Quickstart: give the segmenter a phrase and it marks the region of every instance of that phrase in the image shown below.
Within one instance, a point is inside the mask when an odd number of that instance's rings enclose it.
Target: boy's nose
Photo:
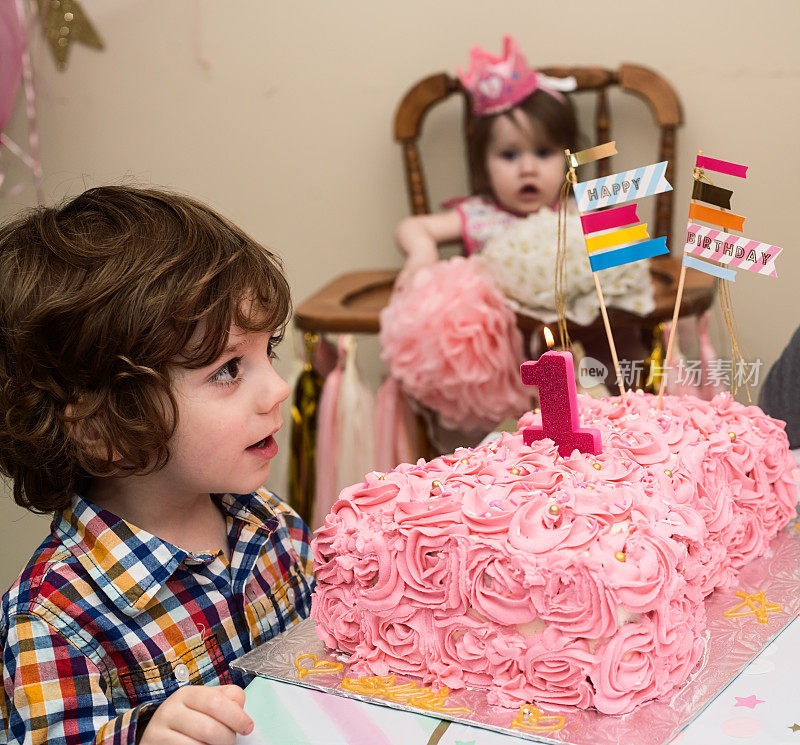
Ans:
[[[275,371],[274,367],[270,366],[260,387],[258,402],[258,409],[266,413],[271,411],[286,400],[290,394],[291,390],[288,383]]]

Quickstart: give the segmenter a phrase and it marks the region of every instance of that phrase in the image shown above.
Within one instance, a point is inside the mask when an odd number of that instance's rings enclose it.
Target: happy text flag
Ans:
[[[630,201],[672,190],[671,185],[666,181],[665,174],[668,161],[658,163],[584,182],[573,184],[579,212],[583,213],[600,208]]]

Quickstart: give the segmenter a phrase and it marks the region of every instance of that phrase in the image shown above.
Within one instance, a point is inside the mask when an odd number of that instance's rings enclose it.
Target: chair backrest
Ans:
[[[668,160],[666,179],[672,183],[674,163],[676,129],[683,122],[678,96],[669,82],[652,70],[634,64],[623,64],[617,71],[596,67],[549,67],[540,69],[542,73],[555,77],[575,76],[578,91],[594,91],[596,95],[595,122],[595,145],[613,140],[607,90],[613,86],[643,98],[649,107],[660,131],[658,161]],[[419,81],[404,96],[395,115],[394,137],[402,145],[410,203],[413,214],[425,214],[430,211],[424,174],[417,145],[424,117],[433,106],[458,93],[465,98],[464,128],[468,128],[470,112],[466,100],[467,95],[459,80],[445,73],[439,73]],[[669,244],[674,191],[657,194],[655,229],[654,237],[666,236]],[[597,176],[609,174],[609,158],[597,161]]]

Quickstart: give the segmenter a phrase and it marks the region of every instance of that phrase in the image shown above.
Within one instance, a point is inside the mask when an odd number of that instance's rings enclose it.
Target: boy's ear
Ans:
[[[82,417],[80,413],[80,401],[76,404],[72,403],[67,404],[64,411],[67,429],[70,437],[80,451],[94,459],[112,463],[119,461],[121,457],[118,451],[113,448],[109,452],[96,424],[92,417]]]

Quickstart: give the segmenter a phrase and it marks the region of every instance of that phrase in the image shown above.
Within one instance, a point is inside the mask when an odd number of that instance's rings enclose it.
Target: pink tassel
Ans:
[[[341,384],[344,355],[342,348],[342,339],[340,336],[340,351],[339,364],[330,372],[325,381],[320,400],[317,418],[316,469],[314,502],[312,510],[311,529],[315,529],[321,525],[329,509],[321,512],[325,505],[329,506],[338,494],[337,485],[336,463],[338,459],[338,451],[339,442],[336,436],[338,399]]]
[[[697,321],[697,330],[702,372],[702,382],[700,397],[706,400],[710,400],[719,393],[728,390],[728,386],[724,385],[721,367],[717,356],[709,337],[710,312],[706,311]]]
[[[416,422],[415,417],[396,379],[389,375],[380,387],[376,395],[375,414],[376,444],[376,470],[386,472],[401,463],[414,463],[418,458],[420,447],[416,433]]]
[[[374,404],[372,394],[359,377],[356,364],[356,341],[351,335],[340,335],[338,349],[339,358],[336,367],[328,376],[322,392],[318,416],[316,474],[316,491],[311,519],[311,528],[316,529],[322,525],[342,489],[363,479],[364,475],[375,468],[375,457]]]

